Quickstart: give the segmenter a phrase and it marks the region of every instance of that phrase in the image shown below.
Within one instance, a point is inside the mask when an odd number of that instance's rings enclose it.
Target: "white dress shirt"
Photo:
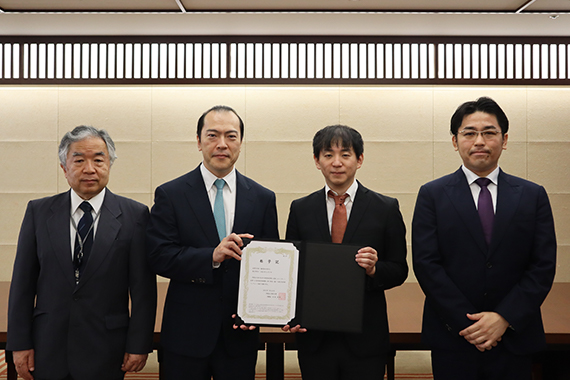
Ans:
[[[358,187],[358,183],[355,179],[351,186],[347,189],[346,194],[348,194],[344,202],[346,208],[347,220],[348,222]],[[327,214],[329,226],[329,232],[331,231],[332,219],[335,207],[335,203],[334,198],[328,197],[328,191],[330,190],[336,195],[341,195],[343,194],[338,194],[334,191],[327,185],[325,185],[325,194],[327,210]]]
[[[71,193],[70,229],[71,254],[72,256],[72,261],[74,257],[75,244],[77,232],[76,228],[84,214],[84,211],[79,207],[84,200],[71,188],[70,195]],[[101,192],[87,201],[92,207],[92,216],[94,221],[93,230],[93,237],[95,240],[99,219],[97,216],[100,212],[105,195],[106,189],[105,187]]]
[[[479,195],[481,188],[475,181],[480,177],[467,168],[462,164],[462,168],[465,174],[472,193],[473,198],[477,209],[478,209],[478,201]],[[496,208],[498,188],[498,176],[500,171],[499,166],[485,178],[492,180],[487,187],[491,195],[494,210],[496,213]]]

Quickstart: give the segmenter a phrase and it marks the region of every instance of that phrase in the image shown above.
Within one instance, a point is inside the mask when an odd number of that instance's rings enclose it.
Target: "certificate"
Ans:
[[[296,310],[297,282],[299,261],[299,252],[293,243],[278,241],[262,241],[252,240],[242,251],[242,258],[240,266],[240,283],[238,297],[238,314],[242,321],[247,324],[284,325],[294,318]]]
[[[267,325],[299,325],[314,330],[361,333],[362,329],[364,296],[365,290],[365,270],[356,263],[354,257],[360,246],[326,243],[274,241],[262,241],[246,239],[241,261],[236,324]]]

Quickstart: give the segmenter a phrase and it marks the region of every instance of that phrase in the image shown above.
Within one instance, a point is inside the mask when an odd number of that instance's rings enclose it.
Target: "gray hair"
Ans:
[[[110,165],[112,165],[116,158],[115,147],[114,143],[107,131],[103,130],[104,129],[99,130],[91,126],[80,125],[76,127],[71,131],[66,133],[61,140],[58,153],[60,162],[63,167],[66,168],[67,155],[71,144],[91,137],[101,138],[106,144],[109,155]]]

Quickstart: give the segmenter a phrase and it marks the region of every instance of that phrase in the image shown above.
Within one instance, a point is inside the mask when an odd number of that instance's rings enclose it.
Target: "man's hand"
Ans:
[[[238,328],[244,331],[251,331],[256,329],[257,327],[254,325],[247,325],[243,324],[238,326],[239,325],[234,324],[233,327],[234,330],[237,330]],[[236,318],[236,314],[232,314],[232,319],[234,319]]]
[[[122,371],[127,372],[137,372],[141,371],[144,367],[148,358],[148,354],[133,354],[125,353],[123,362],[121,367]]]
[[[286,332],[288,331],[294,333],[300,332],[298,333],[303,333],[307,332],[307,328],[303,328],[299,325],[292,327],[288,325],[286,325],[282,327],[282,330]]]
[[[477,321],[467,328],[461,331],[459,335],[464,337],[468,342],[476,346],[479,351],[483,352],[486,350],[490,350],[494,347],[496,347],[498,342],[501,341],[502,337],[509,325],[509,324],[500,314],[493,312],[483,312],[475,314],[467,314],[467,316],[471,321]]]
[[[374,277],[376,270],[375,266],[378,260],[378,256],[376,250],[370,247],[364,247],[359,250],[356,256],[356,261],[358,265],[362,267],[366,270],[366,274],[371,277]]]
[[[13,360],[18,374],[22,379],[27,380],[33,380],[34,378],[30,372],[32,372],[35,370],[34,365],[34,349],[28,349],[30,350],[13,351]]]
[[[241,255],[242,253],[241,248],[243,244],[242,238],[247,238],[252,239],[254,236],[250,234],[238,234],[232,233],[224,238],[220,243],[214,250],[213,255],[213,262],[220,263],[225,260],[233,258],[239,261],[241,260]]]

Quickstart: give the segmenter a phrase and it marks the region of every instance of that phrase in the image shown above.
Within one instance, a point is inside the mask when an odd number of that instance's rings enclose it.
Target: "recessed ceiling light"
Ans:
[[[560,16],[558,15],[550,15],[549,18],[553,20],[555,20]]]

